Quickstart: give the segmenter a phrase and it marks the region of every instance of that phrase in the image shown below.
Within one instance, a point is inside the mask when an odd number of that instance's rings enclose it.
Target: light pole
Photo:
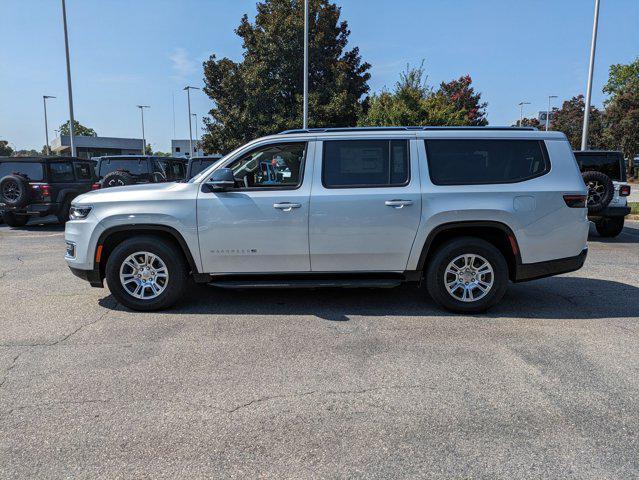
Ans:
[[[309,38],[308,31],[309,27],[308,22],[308,14],[309,4],[308,0],[305,0],[304,5],[304,69],[303,92],[303,127],[304,129],[308,128],[308,36]]]
[[[43,95],[44,115],[45,130],[46,148],[46,155],[49,156],[50,154],[49,140],[48,133],[48,124],[47,115],[46,100],[49,99],[53,99],[57,97],[53,96]]]
[[[189,146],[190,150],[189,153],[189,157],[193,157],[192,135],[191,111],[190,98],[190,90],[192,89],[196,90],[200,90],[199,88],[191,86],[187,86],[182,89],[187,91],[188,106],[189,122]]]
[[[526,105],[530,105],[530,102],[527,102],[523,101],[518,104],[520,108],[520,119],[519,126],[522,127],[523,121],[523,106]]]
[[[587,149],[588,141],[588,132],[591,96],[595,55],[599,13],[599,0],[595,0],[595,6],[593,28],[592,32],[591,47],[588,76],[586,97],[582,135],[581,150],[583,151]]]
[[[68,39],[67,21],[65,0],[62,0],[62,6],[63,20],[65,44],[66,60],[67,78],[69,109],[69,130],[70,138],[71,156],[76,157],[76,152],[74,138],[74,122],[73,105],[72,88],[70,64],[69,44]]]
[[[199,150],[199,139],[198,120],[197,115],[198,114],[194,113],[192,114],[191,115],[196,118],[195,119],[196,141],[196,152],[200,151]]]
[[[555,95],[551,95],[549,96],[548,97],[548,108],[546,116],[545,129],[547,132],[549,128],[549,122],[551,111],[551,99],[556,98],[558,97]]]
[[[145,136],[144,119],[144,115],[143,113],[145,108],[150,108],[150,106],[146,105],[137,105],[137,108],[139,108],[141,113],[142,136],[143,145],[142,146],[142,155],[146,155],[146,143]]]

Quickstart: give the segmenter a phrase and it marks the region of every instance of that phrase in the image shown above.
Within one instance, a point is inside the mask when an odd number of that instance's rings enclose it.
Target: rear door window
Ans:
[[[28,180],[32,182],[42,182],[44,179],[44,171],[42,163],[30,162],[10,162],[0,162],[0,179],[8,175],[16,174],[24,176]]]
[[[64,183],[73,182],[75,179],[72,163],[68,162],[54,162],[49,165],[50,176],[49,180],[53,183]]]
[[[148,163],[146,159],[137,159],[134,158],[130,159],[103,159],[100,164],[99,171],[99,177],[101,179],[108,174],[114,171],[125,171],[132,175],[137,182],[146,182],[150,181],[150,173],[148,167]]]
[[[546,173],[551,169],[545,147],[541,141],[533,140],[479,140],[469,139],[441,140],[425,140],[430,178],[435,185],[463,185],[486,184],[513,183],[531,179]]]
[[[409,178],[408,140],[339,140],[335,141],[323,141],[322,181],[325,188],[349,188],[402,186],[408,184]]]

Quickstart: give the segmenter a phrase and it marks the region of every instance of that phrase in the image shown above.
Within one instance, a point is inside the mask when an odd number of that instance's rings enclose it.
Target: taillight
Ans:
[[[40,190],[43,197],[51,197],[50,186],[45,184],[43,185],[41,185]]]
[[[573,208],[586,208],[587,195],[564,195],[563,197],[565,202],[568,207]]]
[[[619,189],[619,196],[629,196],[631,192],[631,187],[628,185],[621,185]]]
[[[43,201],[50,201],[51,192],[50,191],[50,186],[47,184],[35,183],[31,183],[32,190],[37,193],[37,198]]]
[[[92,183],[91,190],[97,190],[101,188],[101,187],[100,183],[94,183],[93,185]]]

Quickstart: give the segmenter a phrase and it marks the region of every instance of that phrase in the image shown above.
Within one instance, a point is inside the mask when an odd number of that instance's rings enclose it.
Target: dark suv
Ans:
[[[604,237],[614,237],[620,234],[623,229],[625,216],[629,214],[631,210],[627,203],[627,197],[630,193],[631,188],[627,183],[625,163],[622,153],[617,151],[574,151],[575,156],[585,182],[589,189],[587,202],[588,212],[588,217],[595,225],[598,233]]]
[[[76,196],[90,191],[95,180],[94,162],[89,160],[69,157],[0,157],[0,208],[4,222],[12,227],[24,226],[30,217],[41,217],[55,214],[61,223],[68,221],[71,202]]]
[[[220,160],[222,157],[220,154],[215,156],[205,157],[193,157],[188,160],[188,165],[187,169],[186,180],[189,180]]]
[[[127,156],[106,156],[93,158],[97,162],[96,169],[98,180],[97,188],[105,188],[117,186],[123,186],[144,183],[157,183],[177,181],[182,181],[186,179],[186,159],[163,157],[125,155]]]

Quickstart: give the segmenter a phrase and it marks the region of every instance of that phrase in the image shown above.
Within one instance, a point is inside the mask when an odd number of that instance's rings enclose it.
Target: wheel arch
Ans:
[[[441,224],[432,229],[425,241],[420,254],[417,266],[417,271],[423,271],[429,259],[440,246],[447,241],[462,236],[470,236],[483,239],[494,245],[504,256],[508,264],[510,279],[515,278],[517,266],[522,263],[519,246],[515,235],[511,228],[502,222],[494,221],[456,221]]]

